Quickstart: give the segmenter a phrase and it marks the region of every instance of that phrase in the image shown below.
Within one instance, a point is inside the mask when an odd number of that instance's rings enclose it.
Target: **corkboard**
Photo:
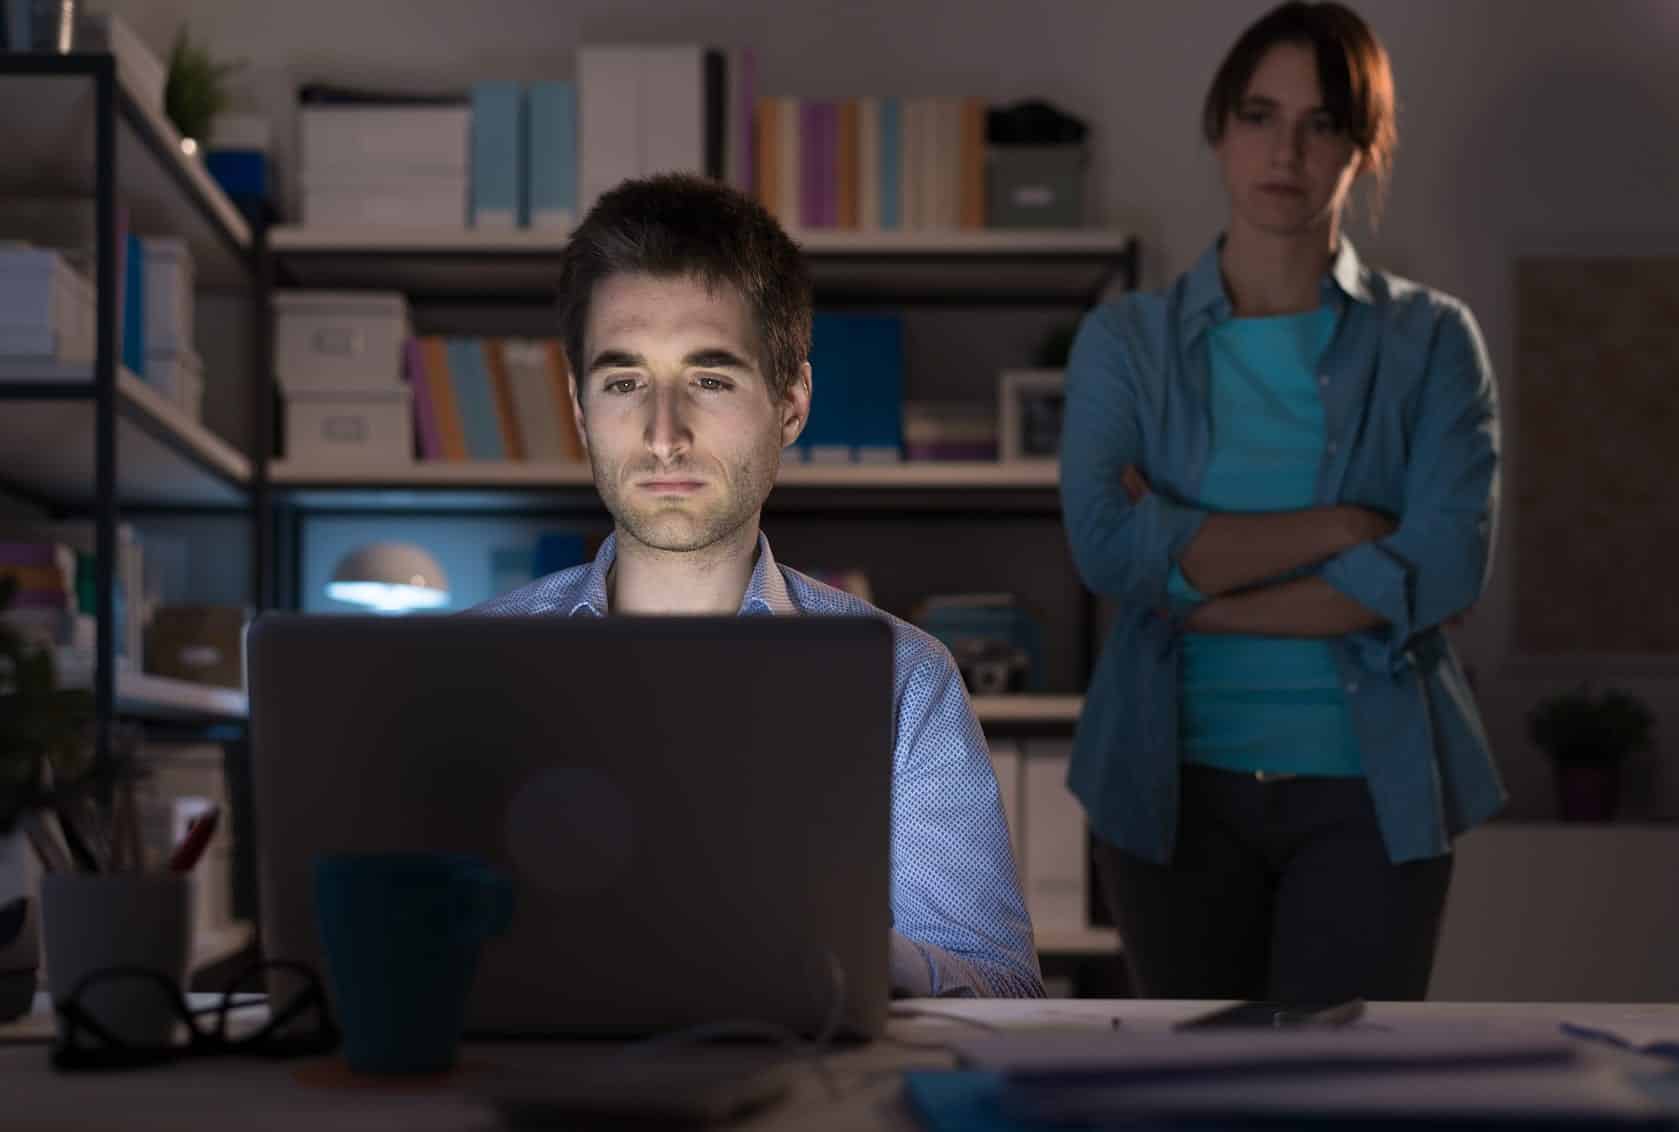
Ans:
[[[1514,487],[1515,640],[1518,653],[1536,656],[1575,654],[1634,657],[1679,654],[1679,257],[1596,259],[1532,258],[1517,262],[1517,440],[1519,482]]]

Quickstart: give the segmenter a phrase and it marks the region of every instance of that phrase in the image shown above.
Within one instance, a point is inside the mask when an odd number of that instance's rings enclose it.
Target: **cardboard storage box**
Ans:
[[[236,689],[243,689],[242,646],[243,631],[248,619],[247,610],[236,606],[180,605],[158,607],[146,632],[145,670],[157,675]]]
[[[189,349],[175,351],[148,352],[144,380],[184,411],[192,421],[201,421],[204,391],[203,366],[199,355]]]
[[[403,346],[410,333],[406,299],[400,292],[343,292],[298,290],[275,294],[276,376],[284,391],[383,391],[401,383]]]
[[[1059,145],[1051,146],[992,146],[987,149],[986,222],[989,228],[1075,228],[1084,225],[1084,193],[1087,152],[1083,146]]]
[[[341,463],[395,465],[412,463],[414,452],[411,395],[408,386],[400,385],[393,388],[351,392],[327,391],[291,391],[286,396],[286,459],[297,464],[328,464]]]

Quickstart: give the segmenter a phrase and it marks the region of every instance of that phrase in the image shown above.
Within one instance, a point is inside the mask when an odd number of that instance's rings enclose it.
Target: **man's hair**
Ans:
[[[773,400],[785,397],[811,352],[813,287],[802,253],[767,210],[751,198],[718,182],[686,174],[670,174],[625,182],[600,197],[573,235],[564,252],[560,281],[563,344],[574,374],[585,373],[584,334],[596,285],[611,275],[624,274],[695,278],[711,289],[727,284],[738,291],[752,313],[759,337],[760,367]]]
[[[1307,3],[1294,0],[1274,8],[1245,30],[1223,60],[1207,93],[1202,110],[1202,134],[1210,145],[1221,141],[1230,115],[1236,110],[1261,60],[1272,47],[1286,42],[1312,49],[1325,108],[1336,129],[1346,134],[1366,160],[1378,186],[1371,214],[1377,215],[1391,170],[1397,139],[1394,82],[1388,55],[1364,20],[1349,8],[1335,2]]]

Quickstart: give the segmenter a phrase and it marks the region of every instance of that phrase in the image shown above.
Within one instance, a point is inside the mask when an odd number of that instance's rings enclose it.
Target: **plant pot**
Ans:
[[[36,916],[27,892],[27,842],[21,833],[0,835],[0,1023],[12,1021],[30,1011],[37,987],[38,951],[38,934]]]
[[[1622,770],[1618,764],[1575,764],[1559,763],[1556,767],[1556,778],[1559,816],[1566,821],[1611,821],[1618,807]]]

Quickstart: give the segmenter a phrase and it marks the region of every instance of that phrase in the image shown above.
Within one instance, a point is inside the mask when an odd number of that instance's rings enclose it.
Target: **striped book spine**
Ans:
[[[429,337],[421,340],[421,351],[430,390],[443,458],[450,461],[465,461],[468,457],[464,427],[452,379],[446,341],[441,338]]]

